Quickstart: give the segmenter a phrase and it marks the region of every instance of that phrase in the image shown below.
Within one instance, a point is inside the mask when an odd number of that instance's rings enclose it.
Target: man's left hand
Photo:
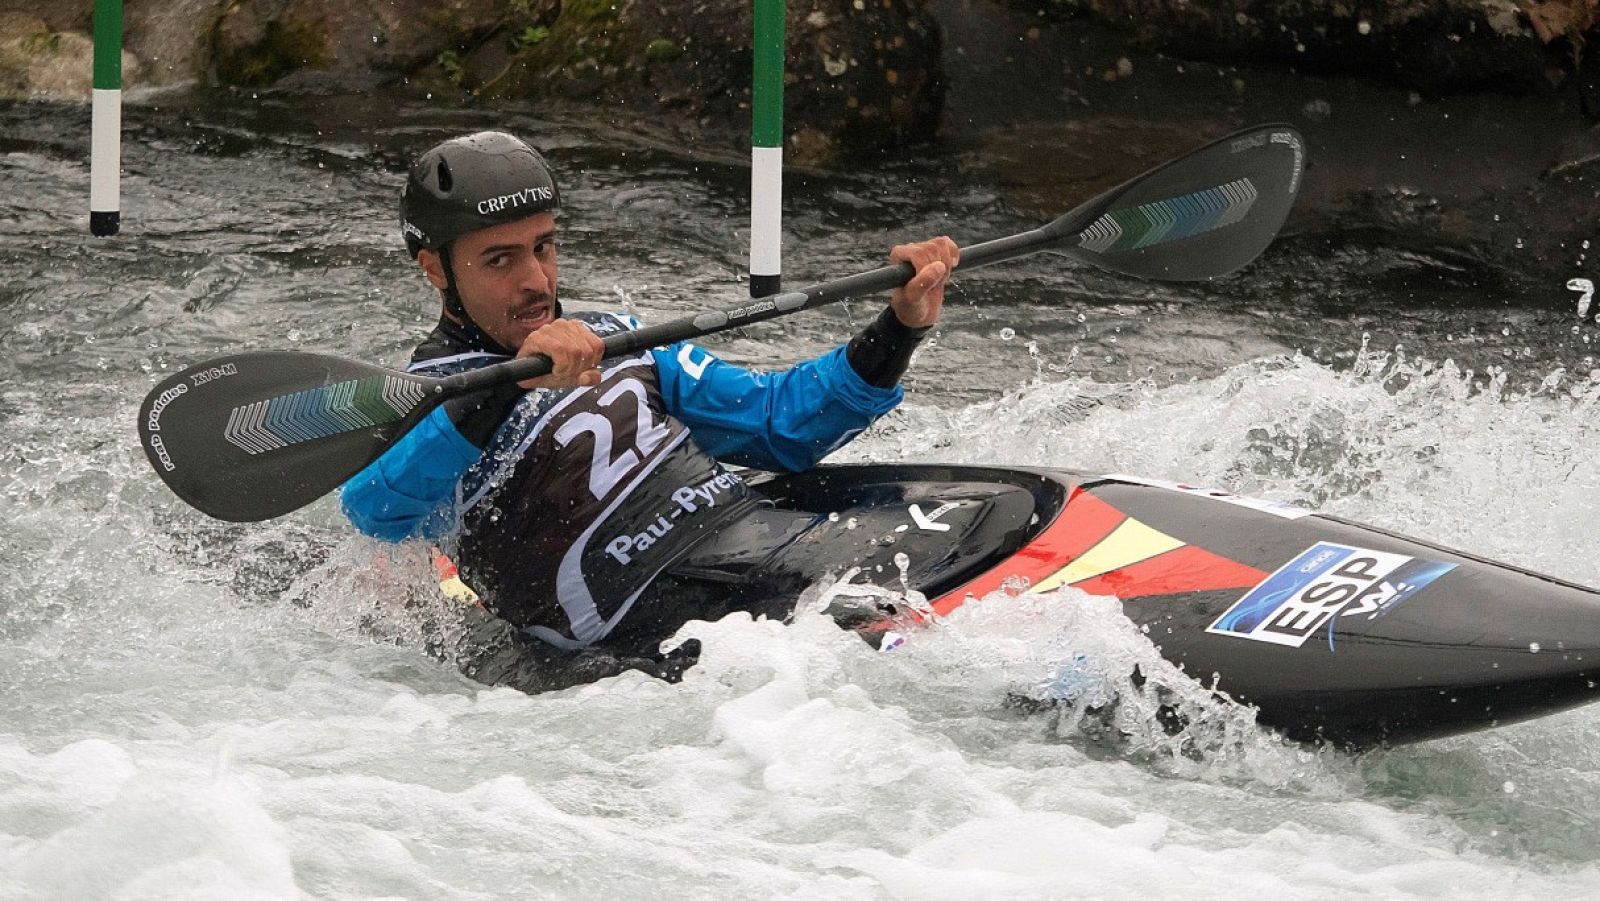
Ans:
[[[942,236],[925,241],[895,246],[890,253],[891,262],[909,262],[916,268],[916,274],[906,285],[893,291],[890,304],[900,322],[909,328],[925,328],[935,324],[941,313],[945,290],[950,274],[959,262],[959,247],[948,237]]]

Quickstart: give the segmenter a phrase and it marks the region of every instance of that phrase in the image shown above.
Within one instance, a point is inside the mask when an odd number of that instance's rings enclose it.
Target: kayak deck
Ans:
[[[1411,741],[1521,720],[1594,700],[1600,665],[1600,593],[1585,587],[1334,517],[1176,483],[1060,471],[881,464],[823,466],[752,483],[786,515],[818,522],[784,549],[745,565],[788,567],[797,577],[819,578],[859,567],[859,577],[891,589],[915,588],[942,614],[1008,584],[1041,592],[1063,586],[1119,597],[1129,618],[1158,636],[1161,655],[1191,674],[1217,675],[1216,689],[1260,709],[1259,720],[1295,738],[1356,747]]]

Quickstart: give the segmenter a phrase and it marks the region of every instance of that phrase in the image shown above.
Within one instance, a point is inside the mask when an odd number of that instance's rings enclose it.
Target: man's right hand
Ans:
[[[554,364],[551,374],[520,382],[520,386],[527,389],[590,386],[598,385],[602,376],[597,367],[604,355],[604,346],[601,339],[580,322],[566,319],[557,319],[528,335],[517,352],[518,359],[539,353],[548,356]]]

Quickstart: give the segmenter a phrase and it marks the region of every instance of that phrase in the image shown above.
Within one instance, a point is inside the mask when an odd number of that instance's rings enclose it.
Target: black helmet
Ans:
[[[458,237],[472,231],[559,209],[560,196],[552,174],[542,155],[524,141],[506,133],[485,131],[446,141],[425,152],[411,168],[401,199],[401,224],[408,251],[414,259],[421,249],[443,250]]]

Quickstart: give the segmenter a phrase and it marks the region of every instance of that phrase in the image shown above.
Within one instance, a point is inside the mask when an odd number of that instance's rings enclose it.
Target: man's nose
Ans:
[[[535,293],[550,293],[552,287],[549,277],[537,259],[530,256],[521,267],[519,287],[523,290]]]

